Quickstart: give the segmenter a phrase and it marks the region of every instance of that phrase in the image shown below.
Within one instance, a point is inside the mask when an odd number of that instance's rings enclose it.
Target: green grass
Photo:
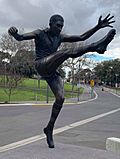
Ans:
[[[38,80],[34,79],[26,79],[22,82],[21,86],[26,87],[28,87],[31,88],[29,87],[34,88],[38,88]],[[46,81],[44,80],[40,80],[40,88],[42,89],[46,89],[47,85]]]
[[[37,97],[38,102],[39,101],[46,101],[46,93],[47,95],[46,91],[47,85],[46,81],[42,80],[40,82],[40,90],[38,90],[38,80],[32,79],[25,79],[20,86],[19,89],[15,89],[13,95],[11,95],[11,100],[9,101],[35,101]],[[65,83],[64,87],[65,91],[65,98],[71,98],[72,96],[71,91],[72,87],[70,83]],[[8,95],[6,95],[5,90],[5,88],[0,88],[0,102],[3,102],[8,101]],[[54,100],[54,96],[50,89],[49,90],[49,100]],[[77,91],[77,87],[75,85],[74,90],[75,92]],[[75,97],[78,95],[76,94],[78,93],[74,93],[73,97]],[[82,87],[81,89],[81,93],[83,91]]]

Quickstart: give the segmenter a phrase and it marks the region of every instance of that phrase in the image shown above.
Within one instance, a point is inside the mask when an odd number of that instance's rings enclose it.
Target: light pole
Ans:
[[[114,67],[110,66],[110,73],[111,81],[110,82],[112,88],[112,72],[113,68]]]
[[[115,74],[116,78],[116,84],[115,82],[116,91],[116,95],[117,93],[117,80],[118,74]]]
[[[78,76],[79,74],[78,78],[79,77],[77,86],[78,88],[78,103],[80,100],[80,71],[81,73],[80,68],[80,60],[79,62],[79,72]]]
[[[5,66],[4,70],[5,68],[4,73],[4,80],[5,84],[4,82],[5,86],[6,89],[6,61],[4,65]]]

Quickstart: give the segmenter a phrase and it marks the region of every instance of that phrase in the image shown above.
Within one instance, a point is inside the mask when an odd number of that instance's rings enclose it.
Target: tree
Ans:
[[[79,76],[79,72],[83,69],[84,66],[88,66],[87,67],[92,63],[90,60],[87,59],[91,57],[89,56],[94,56],[92,55],[84,55],[82,56],[81,56],[77,58],[70,58],[65,61],[62,66],[65,67],[69,68],[70,71],[69,74],[70,72],[69,76],[70,74],[68,81],[71,81],[72,85],[72,91],[73,93],[74,85],[78,82],[79,78],[76,78],[76,73],[78,77]],[[84,42],[75,42],[73,43],[66,43],[62,44],[60,48],[59,49],[64,51],[64,50],[68,49],[72,52],[74,53],[74,50],[78,48],[79,47],[84,45]]]
[[[98,64],[97,65],[94,69],[95,73],[99,78],[101,81],[102,82],[106,83],[108,85],[115,86],[116,81],[118,84],[120,81],[120,59],[115,59],[113,60],[105,61]],[[116,74],[117,76],[117,82],[116,79]]]
[[[65,78],[66,74],[65,70],[64,70],[62,65],[60,65],[57,70],[58,70],[58,71],[63,79]]]
[[[12,62],[17,65],[17,71],[18,75],[19,73],[25,77],[29,77],[30,78],[35,74],[36,74],[35,68],[34,67],[34,63],[35,53],[34,51],[20,50],[19,50],[12,59]]]
[[[1,39],[0,44],[2,51],[0,52],[4,53],[2,55],[2,66],[4,69],[3,75],[5,75],[1,77],[5,80],[4,81],[5,92],[8,96],[9,102],[11,98],[12,93],[13,95],[14,93],[14,91],[20,83],[24,80],[23,75],[25,72],[25,67],[28,68],[29,68],[31,74],[32,70],[32,68],[30,68],[28,64],[33,65],[33,55],[30,61],[30,59],[29,59],[28,52],[33,51],[34,47],[32,47],[33,43],[32,41],[24,41],[19,42],[15,40],[12,36],[10,36],[7,34],[3,34]],[[7,56],[7,57],[4,56],[8,55]],[[24,55],[23,53],[24,51]],[[34,66],[30,66],[32,67]],[[28,62],[29,60],[29,63]]]
[[[20,74],[17,74],[16,68],[14,63],[14,65],[11,64],[13,63],[8,63],[7,66],[7,70],[6,71],[4,84],[5,90],[4,88],[5,93],[8,95],[8,99],[9,103],[11,99],[11,94],[12,96],[15,92],[15,87],[16,89],[21,82],[22,84],[23,79],[24,80]]]

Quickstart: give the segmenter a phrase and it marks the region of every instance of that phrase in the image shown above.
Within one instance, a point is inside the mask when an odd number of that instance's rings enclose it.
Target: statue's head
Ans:
[[[56,14],[52,16],[51,15],[49,22],[50,26],[53,22],[54,23],[57,21],[62,21],[60,22],[64,23],[64,20],[62,16],[57,14]]]
[[[62,30],[64,24],[64,20],[62,16],[57,14],[56,14],[52,16],[51,17],[49,21],[50,29],[53,33],[57,35],[60,34],[60,33]]]

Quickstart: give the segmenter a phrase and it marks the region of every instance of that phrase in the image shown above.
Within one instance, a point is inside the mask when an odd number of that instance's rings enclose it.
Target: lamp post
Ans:
[[[113,67],[111,65],[110,70],[110,75],[111,79],[110,77],[111,81],[110,82],[112,88],[112,73]]]
[[[4,79],[5,89],[6,87],[6,61],[4,64],[4,70],[5,68],[4,73]]]
[[[116,80],[115,86],[116,88],[116,95],[117,93],[117,80],[118,74],[115,74]]]
[[[81,73],[80,68],[80,60],[79,62],[79,77],[77,86],[78,88],[78,103],[80,100],[80,71]]]

